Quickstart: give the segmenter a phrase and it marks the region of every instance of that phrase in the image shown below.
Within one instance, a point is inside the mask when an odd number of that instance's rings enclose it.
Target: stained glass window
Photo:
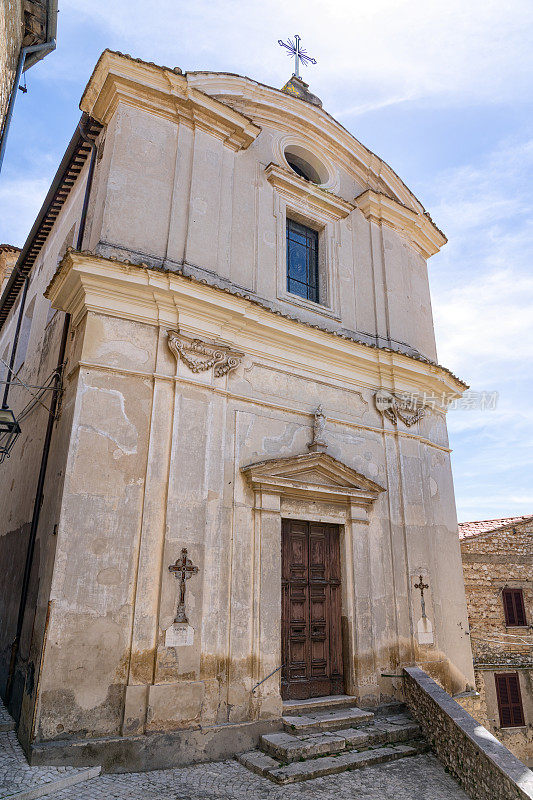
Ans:
[[[287,238],[287,276],[288,292],[319,303],[318,280],[318,232],[292,220],[287,218],[286,234]]]

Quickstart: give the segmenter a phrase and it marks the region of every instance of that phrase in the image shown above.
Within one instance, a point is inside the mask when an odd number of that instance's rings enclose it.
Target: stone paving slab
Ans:
[[[0,800],[34,800],[77,783],[94,777],[100,774],[101,767],[80,768],[68,767],[33,767],[29,766],[14,731],[0,732]]]
[[[359,800],[470,800],[430,753],[409,758],[295,784],[281,786],[253,773],[235,761],[218,762],[176,769],[132,774],[108,774],[52,795],[50,800],[341,800],[355,798]]]

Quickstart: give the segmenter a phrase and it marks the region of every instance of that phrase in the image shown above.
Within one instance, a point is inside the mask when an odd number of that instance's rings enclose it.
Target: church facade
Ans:
[[[150,741],[150,766],[216,757],[250,747],[260,733],[279,726],[283,700],[346,694],[368,707],[401,695],[400,667],[417,663],[455,694],[474,682],[443,398],[459,397],[466,385],[437,363],[426,262],[447,240],[399,177],[325,112],[300,80],[283,92],[236,75],[168,69],[105,50],[81,99],[83,119],[0,301],[0,351],[9,354],[17,322],[23,320],[17,376],[37,386],[59,365],[63,386],[51,431],[40,501],[35,502],[47,414],[38,406],[21,423],[22,433],[0,470],[5,509],[2,518],[3,569],[11,588],[3,613],[0,675],[19,723],[19,735],[34,761],[98,759],[106,752],[130,767],[141,766]],[[24,388],[17,384],[10,394],[15,412],[25,405]],[[27,597],[19,604],[21,575],[29,573]]]

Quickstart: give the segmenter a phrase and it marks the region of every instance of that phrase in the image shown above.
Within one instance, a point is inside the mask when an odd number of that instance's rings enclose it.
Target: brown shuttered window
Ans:
[[[496,688],[500,723],[500,727],[514,727],[525,725],[519,682],[519,678],[517,673],[504,673],[495,675]]]
[[[507,626],[524,626],[527,624],[526,619],[523,593],[522,589],[503,588],[502,594],[506,623]]]

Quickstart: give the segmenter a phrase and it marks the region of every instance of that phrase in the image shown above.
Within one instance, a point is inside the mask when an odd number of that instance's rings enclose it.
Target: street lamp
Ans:
[[[16,419],[12,410],[7,407],[0,407],[0,463],[10,456],[11,450],[17,438],[21,432],[20,426]]]

